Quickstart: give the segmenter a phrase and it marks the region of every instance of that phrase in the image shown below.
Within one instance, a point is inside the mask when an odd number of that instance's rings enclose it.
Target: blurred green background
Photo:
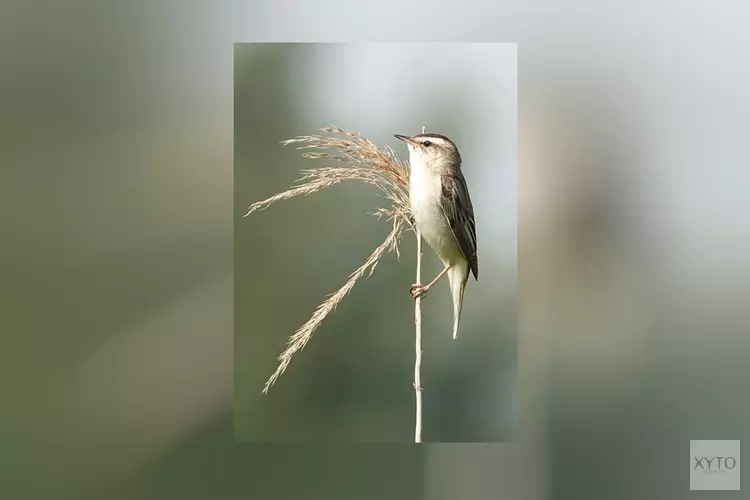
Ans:
[[[235,426],[238,439],[258,441],[305,441],[410,442],[414,433],[414,305],[407,292],[414,280],[416,244],[411,230],[402,237],[400,261],[395,255],[384,256],[371,278],[361,280],[320,328],[265,397],[260,393],[290,335],[309,318],[316,306],[340,287],[390,231],[390,224],[368,215],[385,202],[373,188],[362,183],[344,183],[303,198],[288,199],[242,219],[250,204],[284,190],[300,177],[300,169],[326,166],[325,160],[305,160],[293,146],[281,147],[280,140],[310,133],[330,123],[362,134],[382,146],[388,144],[407,160],[407,151],[391,134],[421,132],[420,122],[458,142],[475,208],[480,249],[481,281],[469,283],[458,341],[451,339],[452,307],[447,283],[435,289],[423,306],[424,442],[487,442],[511,440],[516,418],[516,141],[516,53],[514,44],[235,44]],[[442,269],[437,257],[425,246],[424,276],[431,278]]]
[[[750,112],[748,2],[599,2],[461,3],[352,2],[292,0],[268,2],[3,2],[0,6],[0,294],[0,499],[416,499],[488,499],[666,500],[744,498],[747,492],[689,492],[689,439],[750,439],[748,271],[747,123]],[[234,441],[233,394],[233,224],[240,208],[232,206],[234,41],[518,41],[518,426],[514,443],[429,445],[248,444]],[[311,207],[311,198],[275,207],[249,223]],[[407,239],[402,264],[385,261],[372,281],[408,266]],[[311,374],[299,363],[279,384]],[[258,198],[287,185],[288,177],[256,192]],[[325,207],[334,190],[316,198]],[[424,123],[403,123],[406,132]],[[378,144],[391,140],[373,131]],[[297,363],[315,358],[304,351]]]

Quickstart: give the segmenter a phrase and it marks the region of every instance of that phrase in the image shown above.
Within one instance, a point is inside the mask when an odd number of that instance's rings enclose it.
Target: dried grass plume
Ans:
[[[289,338],[286,349],[278,358],[278,367],[265,384],[263,393],[267,393],[270,388],[287,368],[294,354],[303,349],[325,318],[331,314],[360,278],[371,275],[383,255],[394,251],[398,256],[398,243],[405,228],[413,227],[408,195],[409,173],[407,165],[398,159],[393,150],[388,147],[382,149],[359,134],[331,126],[319,130],[330,135],[305,135],[281,142],[285,145],[298,144],[297,149],[304,150],[312,149],[327,150],[332,152],[305,152],[302,156],[309,159],[322,159],[328,161],[326,166],[302,171],[302,177],[289,189],[251,205],[243,218],[256,211],[265,209],[275,202],[298,196],[305,196],[341,182],[351,180],[362,181],[378,189],[389,203],[371,214],[385,219],[392,225],[389,235],[349,277],[345,284],[318,306],[308,321]]]

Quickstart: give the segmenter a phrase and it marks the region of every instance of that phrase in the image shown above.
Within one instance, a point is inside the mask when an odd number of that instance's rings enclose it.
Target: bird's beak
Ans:
[[[420,144],[412,139],[410,137],[399,134],[394,134],[394,137],[411,145],[414,147],[416,147],[420,146]]]

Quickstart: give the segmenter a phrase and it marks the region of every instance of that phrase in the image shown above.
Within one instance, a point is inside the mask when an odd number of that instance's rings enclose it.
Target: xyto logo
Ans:
[[[725,473],[736,468],[736,459],[730,456],[726,457],[720,456],[716,456],[710,457],[702,456],[700,457],[694,457],[694,465],[693,469],[707,473]]]
[[[690,490],[740,490],[740,484],[741,476],[740,472],[741,466],[740,440],[691,440],[689,457],[690,461]]]

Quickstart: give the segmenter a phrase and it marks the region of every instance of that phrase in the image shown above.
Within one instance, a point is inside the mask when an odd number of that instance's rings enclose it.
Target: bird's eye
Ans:
[[[432,145],[432,142],[430,141],[424,141],[423,144],[425,147],[428,147]]]

